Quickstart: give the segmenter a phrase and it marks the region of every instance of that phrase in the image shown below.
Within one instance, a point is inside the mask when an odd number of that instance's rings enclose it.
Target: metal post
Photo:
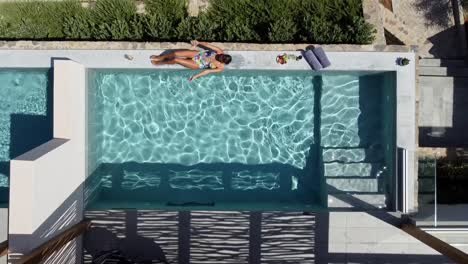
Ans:
[[[434,226],[437,227],[437,157],[438,156],[434,155],[434,189],[435,193],[434,204],[435,204],[434,209]]]

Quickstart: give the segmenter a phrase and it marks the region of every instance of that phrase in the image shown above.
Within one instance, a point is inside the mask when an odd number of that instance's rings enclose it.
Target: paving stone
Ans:
[[[431,57],[452,58],[465,56],[466,52],[466,36],[464,26],[463,12],[460,4],[453,9],[452,4],[460,1],[436,1],[404,0],[402,1],[393,1],[393,18],[398,19],[405,26],[405,30],[409,30],[409,35],[417,36],[417,38],[401,40],[408,45],[415,44],[419,46],[419,55],[424,58]]]
[[[384,44],[386,43],[384,33],[384,28],[382,8],[379,2],[379,0],[363,0],[363,10],[365,21],[373,25],[377,32],[376,33],[375,37],[374,44]]]

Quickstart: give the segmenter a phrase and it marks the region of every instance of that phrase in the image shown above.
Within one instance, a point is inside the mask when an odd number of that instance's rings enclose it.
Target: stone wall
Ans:
[[[94,41],[0,41],[0,50],[86,50],[147,50],[188,49],[192,47],[189,43],[181,42],[142,42],[104,41],[100,42]],[[246,50],[255,51],[296,50],[303,49],[312,44],[265,44],[243,43],[211,43],[227,50],[232,50],[241,51]],[[362,51],[375,51],[398,52],[408,52],[412,51],[412,47],[408,46],[393,45],[358,45],[337,44],[333,45],[319,45],[328,51],[353,51],[357,52]]]
[[[373,43],[376,44],[385,45],[386,43],[384,32],[383,10],[383,6],[381,5],[379,0],[363,0],[363,9],[364,19],[369,23],[373,25],[376,31],[375,39]]]

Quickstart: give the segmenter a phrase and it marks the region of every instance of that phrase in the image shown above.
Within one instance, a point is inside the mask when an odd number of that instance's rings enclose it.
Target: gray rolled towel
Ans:
[[[323,68],[315,54],[310,50],[306,50],[308,51],[303,52],[303,56],[306,61],[310,66],[313,70],[319,70]]]
[[[312,50],[316,57],[319,61],[323,68],[326,68],[330,66],[331,64],[331,63],[328,58],[325,52],[322,47],[317,47]]]

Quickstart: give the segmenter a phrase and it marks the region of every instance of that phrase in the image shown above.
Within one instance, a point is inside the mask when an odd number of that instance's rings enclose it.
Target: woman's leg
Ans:
[[[193,50],[183,50],[179,51],[175,51],[173,54],[176,56],[174,57],[182,57],[191,59],[200,53],[199,51]]]
[[[184,50],[180,51],[176,51],[168,54],[162,55],[152,55],[150,58],[150,59],[155,60],[165,60],[169,59],[171,60],[177,57],[192,58],[196,56],[200,52],[193,50]]]
[[[194,69],[200,69],[199,64],[198,64],[194,61],[191,59],[186,59],[176,58],[174,61],[178,64],[183,66],[187,68]]]
[[[175,64],[178,64],[187,68],[194,69],[199,69],[199,65],[191,59],[190,59],[174,58],[176,59],[165,61],[151,61],[153,65]]]
[[[161,65],[170,64],[174,64],[176,63],[175,59],[170,59],[172,60],[151,60],[151,63],[154,65]]]
[[[150,59],[153,60],[157,60],[161,61],[168,60],[173,60],[175,58],[175,54],[173,53],[168,53],[170,54],[160,55],[154,55],[150,56]]]

